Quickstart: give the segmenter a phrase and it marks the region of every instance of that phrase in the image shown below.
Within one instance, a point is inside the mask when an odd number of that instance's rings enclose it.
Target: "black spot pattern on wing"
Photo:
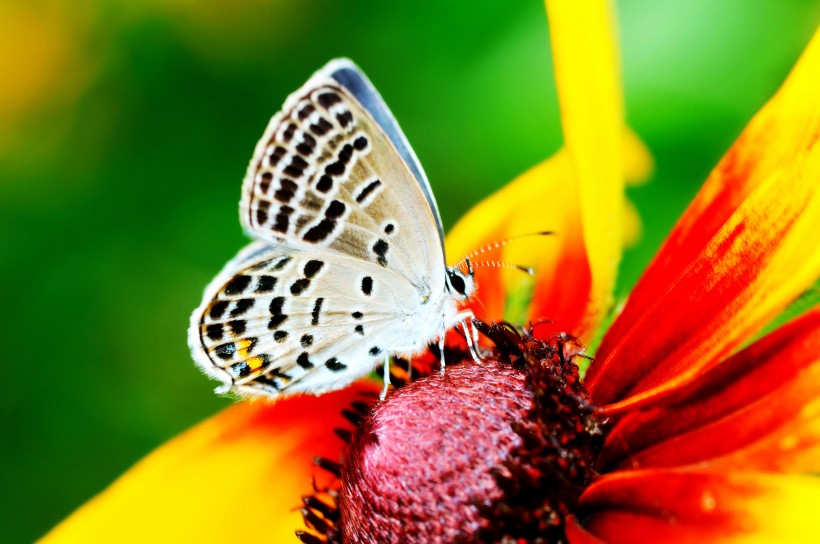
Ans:
[[[281,183],[280,187],[274,194],[274,198],[280,202],[285,203],[289,203],[298,189],[298,185],[292,180],[287,178],[283,178],[280,183]]]
[[[366,149],[368,145],[368,139],[364,136],[359,136],[354,140],[353,144],[354,150],[361,151]]]
[[[303,240],[309,242],[319,242],[324,240],[333,233],[338,224],[338,219],[344,214],[346,207],[343,202],[336,200],[332,200],[325,211],[325,218],[321,220],[318,224],[310,228],[303,237]]]
[[[290,217],[295,210],[289,206],[284,205],[279,207],[278,213],[275,218],[275,222],[273,226],[273,230],[282,233],[286,233],[289,231]]]
[[[222,323],[213,323],[206,326],[206,333],[208,337],[212,340],[217,341],[222,339],[224,333]]]
[[[371,181],[361,188],[355,198],[357,203],[361,204],[365,202],[374,192],[382,186],[382,180],[376,179]]]
[[[236,363],[230,366],[232,375],[235,377],[243,377],[248,376],[251,372],[251,367],[247,363],[243,361],[243,362]]]
[[[236,302],[234,308],[230,311],[230,315],[234,317],[243,315],[254,306],[255,300],[250,298],[246,299],[241,299]]]
[[[240,335],[244,334],[247,328],[247,320],[233,320],[227,323],[231,331],[231,334],[235,337],[242,336]]]
[[[224,290],[225,294],[230,296],[242,294],[245,289],[247,288],[251,281],[251,277],[246,275],[237,275],[228,282],[225,286]]]
[[[322,117],[319,117],[316,122],[309,127],[312,133],[318,136],[323,136],[329,132],[333,128],[332,124]]]
[[[379,239],[372,247],[373,252],[376,254],[378,263],[383,266],[387,266],[386,254],[389,248],[389,244],[383,239]]]
[[[271,316],[267,327],[272,330],[277,328],[287,320],[288,316],[283,311],[285,301],[285,297],[280,296],[273,298],[269,306],[269,312]]]
[[[209,313],[210,318],[215,320],[220,319],[226,310],[230,303],[229,301],[225,300],[221,300],[212,304],[210,308]]]
[[[305,369],[310,369],[314,367],[314,364],[309,360],[309,356],[306,352],[302,352],[296,359],[298,365]]]
[[[290,291],[292,295],[297,296],[303,293],[309,286],[311,282],[310,279],[304,278],[300,278],[292,283],[290,287]]]
[[[304,121],[315,111],[315,107],[310,103],[306,103],[301,106],[298,112],[297,116],[300,121]]]
[[[324,91],[317,94],[317,100],[322,107],[326,109],[330,109],[335,104],[341,103],[341,99],[339,95],[334,92],[330,91]]]
[[[258,278],[257,282],[257,286],[254,292],[261,294],[271,292],[275,287],[277,281],[276,277],[268,275],[263,275]]]
[[[348,367],[341,362],[335,357],[331,357],[325,362],[325,366],[330,370],[335,372],[339,372],[344,370]]]
[[[224,360],[228,360],[232,358],[234,353],[236,352],[236,346],[234,342],[229,342],[217,346],[215,349],[215,353],[216,353],[218,357]]]
[[[322,306],[324,301],[324,297],[320,297],[316,299],[312,312],[312,319],[311,324],[315,326],[319,324],[319,319]]]
[[[311,279],[321,270],[324,265],[324,262],[315,259],[307,262],[304,267],[303,272],[306,278]]]
[[[318,180],[316,184],[316,189],[323,193],[328,193],[333,187],[333,181],[332,177],[324,173]]]

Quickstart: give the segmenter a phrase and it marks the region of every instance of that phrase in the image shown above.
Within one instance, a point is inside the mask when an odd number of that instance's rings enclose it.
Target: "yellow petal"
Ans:
[[[289,397],[274,404],[259,402],[240,402],[205,421],[152,452],[96,497],[83,506],[44,537],[43,543],[132,542],[294,542],[294,531],[305,528],[299,511],[301,497],[312,493],[313,455],[337,460],[342,443],[331,431],[336,427],[349,427],[339,412],[364,391],[375,392],[373,386],[355,385],[350,388],[320,396]],[[320,484],[325,476],[319,470],[316,474]]]
[[[623,157],[624,165],[624,178],[627,184],[631,186],[641,185],[649,179],[654,169],[654,161],[650,151],[636,133],[628,129],[624,130],[624,153]]]
[[[612,2],[602,0],[579,2],[575,0],[546,0],[556,78],[565,142],[579,187],[581,207],[581,222],[592,278],[591,297],[600,303],[591,306],[585,319],[589,329],[600,320],[610,303],[622,246],[623,172],[622,159],[624,120],[617,41]]]
[[[548,320],[552,322],[552,328],[582,336],[588,331],[581,328],[585,316],[598,313],[588,308],[593,305],[601,306],[590,294],[589,269],[582,231],[576,177],[567,153],[562,150],[549,159],[532,168],[470,210],[455,226],[446,238],[446,252],[452,264],[481,247],[511,237],[549,230],[555,232],[552,236],[523,238],[475,256],[474,262],[500,261],[533,268],[536,272],[534,279],[516,270],[476,267],[476,280],[479,302],[471,306],[476,315],[487,320],[506,319],[519,324]],[[637,180],[651,171],[651,156],[638,137],[628,131],[624,141],[624,175]],[[624,213],[631,219],[625,232],[635,236],[640,232],[640,222],[626,207]]]
[[[643,229],[641,218],[639,212],[633,203],[628,199],[624,201],[623,218],[623,239],[622,243],[624,248],[630,248],[636,245],[641,238]]]
[[[498,320],[518,317],[509,315],[508,302],[517,298],[521,291],[532,292],[533,285],[529,276],[517,270],[505,270],[481,265],[499,261],[537,269],[535,288],[557,286],[562,282],[561,271],[580,266],[573,261],[580,259],[582,268],[586,268],[583,242],[580,236],[577,199],[569,161],[565,152],[559,152],[550,159],[532,168],[499,191],[476,206],[461,219],[448,236],[446,242],[447,254],[457,260],[483,246],[513,236],[552,230],[556,235],[524,238],[474,256],[479,303],[472,307],[477,316],[486,320]],[[547,297],[545,314],[530,314],[529,319],[549,319],[561,323],[565,330],[575,330],[589,298],[588,287],[584,287],[581,282],[574,282],[575,291],[569,295],[567,290],[555,290],[565,295],[560,301],[555,297]],[[529,300],[525,300],[520,306],[527,308]],[[518,321],[524,321],[527,317],[525,312]]]

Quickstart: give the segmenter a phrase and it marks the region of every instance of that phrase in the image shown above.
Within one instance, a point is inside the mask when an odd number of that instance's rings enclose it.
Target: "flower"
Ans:
[[[53,531],[44,541],[88,540],[91,535],[107,534],[118,539],[288,540],[299,525],[300,513],[288,508],[305,495],[305,516],[316,529],[335,529],[336,506],[309,496],[334,485],[332,478],[310,480],[310,455],[337,460],[340,447],[332,432],[347,419],[363,424],[353,435],[345,465],[320,463],[346,483],[338,501],[344,513],[341,525],[371,506],[364,495],[397,483],[444,485],[445,460],[461,455],[459,470],[448,472],[471,506],[450,514],[465,523],[438,535],[471,538],[484,534],[516,536],[510,520],[548,528],[572,543],[659,541],[816,541],[819,534],[810,514],[820,495],[820,484],[812,474],[820,470],[820,308],[815,307],[788,324],[744,347],[754,334],[819,278],[820,264],[814,236],[820,224],[820,108],[816,75],[820,69],[820,33],[816,34],[781,89],[747,126],[680,220],[604,336],[581,385],[576,365],[582,353],[573,340],[553,333],[567,329],[587,344],[608,309],[622,240],[623,180],[647,167],[639,145],[624,129],[611,17],[606,4],[547,1],[567,147],[556,156],[527,173],[465,217],[448,238],[448,254],[457,256],[506,232],[541,230],[532,214],[518,213],[529,201],[561,203],[549,207],[555,230],[565,234],[539,256],[539,274],[526,315],[534,322],[548,315],[552,321],[536,327],[537,337],[520,336],[498,326],[484,329],[498,346],[484,368],[468,364],[448,369],[445,379],[433,375],[402,388],[372,412],[360,395],[378,391],[378,385],[364,381],[349,389],[319,397],[298,397],[273,404],[239,403],[155,451]],[[487,319],[498,318],[522,288],[498,269],[483,269],[478,279]],[[437,520],[440,489],[432,485],[392,493],[393,503],[420,504],[407,526]],[[541,510],[521,508],[521,488],[545,492],[544,482],[572,482],[557,500],[541,501]],[[404,464],[371,465],[373,438],[389,432],[391,448],[415,460]],[[532,250],[522,243],[501,247],[506,262]],[[448,450],[418,449],[418,441],[432,438]],[[577,462],[550,473],[542,467],[563,465],[561,451]],[[414,415],[430,424],[425,428],[407,420]],[[457,419],[468,411],[483,419]],[[447,423],[456,430],[441,441]],[[389,474],[371,467],[396,466]],[[366,487],[375,477],[384,487]],[[439,406],[430,414],[417,406]],[[484,449],[488,438],[496,449]]]

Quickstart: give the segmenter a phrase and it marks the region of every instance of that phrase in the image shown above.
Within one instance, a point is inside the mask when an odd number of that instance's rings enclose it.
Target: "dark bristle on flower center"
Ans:
[[[352,433],[343,431],[338,434],[348,442],[341,465],[323,459],[319,464],[339,477],[336,487],[304,499],[303,516],[315,533],[298,532],[303,542],[492,542],[543,543],[564,541],[564,522],[594,474],[591,466],[603,440],[602,424],[588,398],[573,359],[583,352],[572,338],[560,335],[544,342],[504,324],[475,323],[496,344],[480,366],[468,361],[469,355],[449,359],[444,378],[435,372],[404,385],[370,410],[360,402],[347,417],[357,426]]]

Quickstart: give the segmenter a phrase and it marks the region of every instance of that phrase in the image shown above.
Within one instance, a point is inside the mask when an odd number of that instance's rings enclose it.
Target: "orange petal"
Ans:
[[[817,143],[820,132],[820,80],[815,76],[820,70],[820,31],[813,39],[794,70],[775,97],[760,111],[712,174],[634,290],[624,310],[605,337],[585,380],[593,400],[600,404],[613,403],[634,395],[627,403],[656,394],[662,385],[669,387],[687,379],[700,368],[715,363],[736,348],[817,279],[820,274],[820,252],[807,250],[816,246],[816,234],[820,229],[820,147]]]
[[[674,542],[689,542],[700,544],[711,542],[761,542],[820,542],[820,526],[816,522],[816,506],[820,500],[820,479],[806,476],[769,475],[751,472],[713,472],[694,470],[663,471],[659,470],[614,474],[605,477],[588,488],[580,499],[580,509],[588,515],[581,518],[586,531],[609,543]]]
[[[457,260],[481,247],[515,235],[534,233],[547,230],[557,232],[554,236],[521,239],[501,247],[482,252],[472,259],[476,262],[501,261],[536,268],[537,274],[536,301],[548,300],[548,304],[541,303],[538,307],[549,306],[541,313],[534,309],[530,319],[552,319],[566,327],[572,327],[579,322],[588,298],[588,284],[583,281],[568,282],[561,277],[561,270],[581,268],[580,277],[586,267],[583,243],[578,235],[578,207],[567,156],[562,151],[554,156],[524,173],[502,189],[476,206],[453,228],[446,241],[447,254]],[[471,306],[477,317],[490,321],[506,319],[508,295],[533,287],[530,278],[520,271],[481,266],[476,266],[477,302]],[[538,289],[553,289],[561,298],[541,295]]]
[[[294,530],[305,529],[299,511],[301,497],[312,492],[313,455],[337,460],[342,444],[331,430],[336,427],[349,427],[339,412],[364,392],[374,393],[378,387],[361,382],[350,388],[317,397],[310,396],[288,397],[274,404],[259,402],[240,402],[189,430],[148,455],[99,495],[87,503],[43,538],[44,543],[92,542],[102,538],[118,542],[193,542],[197,541],[232,542],[285,542],[294,540]]]
[[[474,261],[498,261],[532,267],[537,271],[534,280],[519,271],[488,267],[476,267],[477,300],[470,306],[476,316],[489,321],[506,319],[517,323],[551,321],[535,330],[540,336],[562,331],[570,331],[579,336],[584,332],[580,328],[585,316],[590,315],[589,305],[598,303],[591,298],[589,269],[580,221],[580,209],[573,170],[566,152],[560,150],[556,155],[529,170],[500,190],[477,205],[460,220],[446,238],[446,252],[452,263],[486,245],[492,249],[475,256]],[[624,141],[624,176],[637,180],[651,170],[651,155],[637,136],[628,131]],[[494,243],[512,236],[540,232],[546,230],[554,231],[554,236],[523,238],[498,248],[492,247]],[[517,312],[515,301],[523,292],[523,299]]]
[[[617,463],[620,468],[667,467],[706,462],[721,463],[731,468],[777,471],[820,472],[820,309],[817,308],[752,345],[721,364],[710,368],[682,387],[643,410],[633,409],[616,424],[608,435],[599,460],[601,470]]]
[[[624,120],[619,61],[613,3],[607,1],[579,2],[571,0],[546,0],[555,73],[565,144],[578,185],[581,205],[581,226],[591,275],[590,304],[584,317],[583,336],[592,331],[609,308],[622,246],[623,170]]]

